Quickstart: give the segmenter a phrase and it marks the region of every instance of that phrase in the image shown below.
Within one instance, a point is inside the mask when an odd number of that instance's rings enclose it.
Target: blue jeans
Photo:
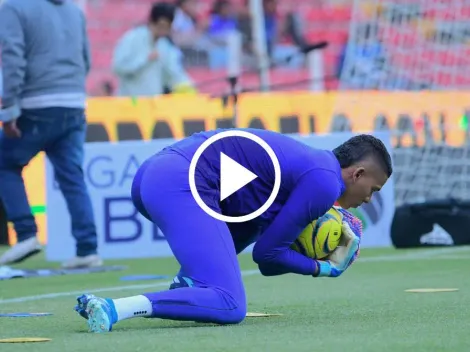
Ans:
[[[17,121],[17,125],[23,135],[19,138],[8,138],[0,129],[0,197],[3,202],[8,218],[14,225],[19,242],[35,237],[37,233],[37,226],[28,201],[22,174],[22,170],[39,152],[44,151],[54,168],[56,180],[65,198],[71,217],[72,234],[76,240],[77,252],[78,257],[97,253],[97,237],[92,206],[85,182],[82,168],[84,153],[84,146],[86,135],[86,119],[83,109],[59,108],[47,108],[45,109],[23,110],[22,115]]]

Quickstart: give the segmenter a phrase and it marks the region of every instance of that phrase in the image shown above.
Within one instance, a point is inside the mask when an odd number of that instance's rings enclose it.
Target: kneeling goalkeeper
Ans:
[[[245,291],[236,255],[254,241],[253,258],[264,276],[292,273],[316,277],[339,277],[356,258],[359,247],[360,233],[354,233],[347,222],[343,223],[344,246],[338,247],[328,260],[314,260],[296,252],[289,247],[309,223],[326,213],[338,201],[343,208],[358,207],[364,202],[369,202],[373,194],[381,189],[392,173],[391,158],[384,145],[379,139],[369,135],[357,135],[332,151],[315,149],[282,134],[265,130],[241,129],[259,137],[269,144],[276,154],[281,168],[281,187],[273,205],[263,214],[250,222],[238,224],[228,224],[212,218],[201,209],[191,194],[188,177],[190,162],[198,147],[207,139],[223,130],[198,133],[166,148],[147,160],[139,169],[133,182],[132,197],[137,210],[162,230],[181,268],[169,290],[118,299],[101,298],[86,294],[78,298],[77,312],[88,320],[89,331],[106,333],[118,321],[134,317],[146,317],[226,324],[235,324],[245,319],[247,306]],[[274,182],[273,166],[266,153],[256,153],[257,145],[247,138],[222,138],[207,148],[200,160],[201,165],[195,173],[198,192],[208,206],[218,213],[229,216],[246,215],[261,207],[271,192]],[[246,166],[258,176],[255,180],[230,196],[226,201],[220,202],[220,156],[222,152]]]

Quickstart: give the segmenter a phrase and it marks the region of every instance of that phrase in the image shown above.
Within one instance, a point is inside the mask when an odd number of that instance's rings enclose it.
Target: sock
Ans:
[[[150,317],[152,314],[152,305],[149,299],[143,295],[135,296],[117,299],[112,299],[117,315],[117,321],[123,320],[136,317]]]

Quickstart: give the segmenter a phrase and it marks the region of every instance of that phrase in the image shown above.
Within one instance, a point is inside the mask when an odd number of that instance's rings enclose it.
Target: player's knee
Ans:
[[[247,309],[245,305],[241,306],[239,306],[235,311],[233,315],[233,324],[237,324],[242,322],[245,318],[247,313]]]
[[[227,312],[221,320],[220,324],[238,324],[242,322],[245,318],[247,313],[247,310],[245,305],[238,305],[238,306],[228,311]]]
[[[245,319],[247,311],[246,299],[244,294],[242,295],[234,295],[227,292],[223,292],[224,301],[228,303],[227,309],[225,311],[220,317],[219,324],[236,324],[241,323]]]

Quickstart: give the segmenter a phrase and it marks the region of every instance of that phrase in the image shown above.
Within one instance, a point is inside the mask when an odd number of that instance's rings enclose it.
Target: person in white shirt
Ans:
[[[181,51],[172,42],[169,37],[171,33],[172,24],[174,17],[175,9],[172,5],[165,3],[157,3],[152,6],[147,24],[129,30],[119,41],[115,49],[112,64],[114,72],[119,78],[118,96],[154,96],[164,94],[164,87],[169,87],[172,92],[194,92],[193,83],[183,66]]]

